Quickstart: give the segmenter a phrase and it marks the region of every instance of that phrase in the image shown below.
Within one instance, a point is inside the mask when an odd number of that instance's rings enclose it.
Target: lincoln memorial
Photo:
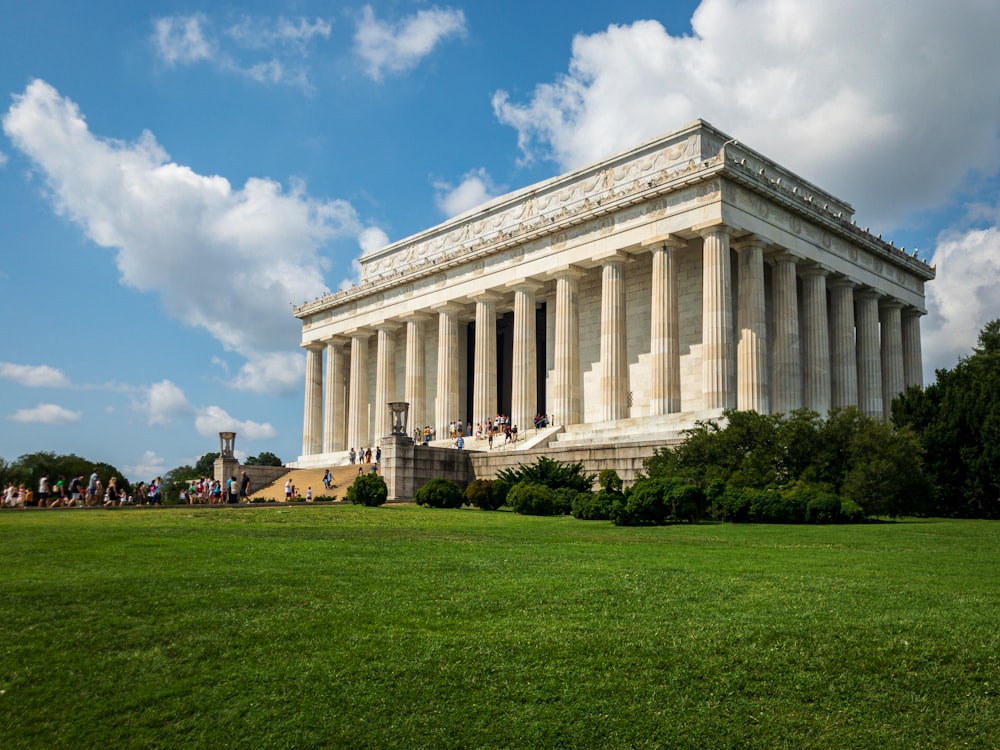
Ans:
[[[431,426],[444,438],[452,421],[479,424],[505,413],[522,434],[531,433],[535,415],[547,415],[550,425],[532,446],[582,446],[676,437],[697,419],[717,417],[727,408],[779,414],[804,407],[820,413],[854,404],[871,416],[887,418],[891,399],[910,385],[922,385],[920,318],[925,312],[924,285],[935,273],[924,261],[855,225],[853,207],[701,120],[602,161],[498,198],[436,226],[362,256],[359,284],[298,307],[306,363],[302,467],[341,462],[349,449],[375,445],[390,432],[388,402],[409,402],[409,429]],[[485,443],[466,440],[466,449],[486,448]]]

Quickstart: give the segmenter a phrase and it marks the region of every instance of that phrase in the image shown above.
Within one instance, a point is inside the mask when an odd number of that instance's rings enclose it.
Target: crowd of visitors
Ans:
[[[65,476],[59,476],[53,483],[46,473],[39,480],[37,492],[30,486],[10,484],[4,488],[0,508],[116,507],[131,505],[162,505],[162,477],[157,477],[148,483],[140,481],[128,491],[123,487],[119,487],[117,477],[111,476],[105,486],[95,470],[86,481],[83,475],[76,476],[67,482]]]

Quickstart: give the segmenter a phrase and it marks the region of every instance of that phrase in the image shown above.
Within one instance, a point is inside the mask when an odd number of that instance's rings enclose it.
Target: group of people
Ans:
[[[130,492],[119,486],[117,477],[111,476],[106,485],[102,484],[96,469],[86,481],[83,475],[74,476],[68,483],[63,475],[53,482],[44,472],[38,483],[37,493],[31,486],[8,484],[4,490],[0,507],[5,508],[114,507],[133,505],[162,505],[162,477],[156,477],[147,484],[141,481],[132,487]]]
[[[180,494],[180,503],[191,505],[206,503],[212,505],[237,504],[242,501],[247,503],[251,490],[251,482],[245,470],[239,480],[234,475],[224,482],[208,477],[199,478],[190,482],[186,489],[182,488]]]
[[[349,462],[353,465],[357,463],[362,464],[370,464],[374,461],[377,464],[381,462],[381,450],[380,446],[376,446],[374,453],[371,447],[359,449],[357,452],[352,446],[348,454]]]

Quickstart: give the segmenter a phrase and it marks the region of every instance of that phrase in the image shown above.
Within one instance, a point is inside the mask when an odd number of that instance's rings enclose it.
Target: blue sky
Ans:
[[[982,325],[1000,315],[1000,44],[1000,5],[988,2],[737,0],[432,4],[420,2],[75,3],[38,1],[0,5],[0,384],[0,458],[46,449],[115,463],[132,480],[149,478],[218,448],[218,430],[236,428],[239,453],[271,452],[292,461],[301,450],[304,359],[291,306],[353,281],[360,252],[406,237],[490,198],[614,153],[701,117],[854,205],[859,222],[937,265],[923,325],[926,378],[969,352]]]

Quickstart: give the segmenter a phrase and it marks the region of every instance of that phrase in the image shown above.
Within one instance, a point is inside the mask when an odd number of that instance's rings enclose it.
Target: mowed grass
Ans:
[[[1000,746],[1000,525],[988,522],[931,520],[841,527],[731,525],[617,528],[606,523],[412,507],[273,507],[0,513],[0,747],[411,748],[991,748]]]

